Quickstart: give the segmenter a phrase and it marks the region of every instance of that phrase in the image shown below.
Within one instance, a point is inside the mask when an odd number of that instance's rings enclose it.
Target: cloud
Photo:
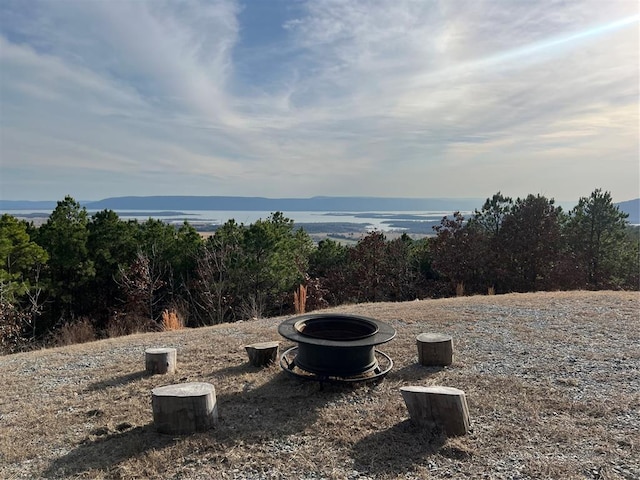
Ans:
[[[600,186],[626,199],[637,193],[638,115],[638,6],[626,1],[536,2],[488,1],[371,2],[341,1],[278,3],[259,12],[277,37],[249,36],[243,21],[252,5],[220,0],[179,2],[5,2],[0,9],[0,76],[2,197],[15,198],[25,193],[58,197],[76,188],[82,198],[157,193],[155,189],[174,188],[176,194],[246,194],[281,196],[341,195],[432,196],[487,196],[508,186],[523,188],[514,196],[545,190],[555,197],[576,198]],[[82,172],[85,188],[67,179],[69,172]],[[541,165],[555,166],[558,174],[552,178],[537,171]],[[30,189],[30,182],[41,174],[47,187]]]

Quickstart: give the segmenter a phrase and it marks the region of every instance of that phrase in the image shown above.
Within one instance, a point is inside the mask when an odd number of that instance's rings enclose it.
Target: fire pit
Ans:
[[[375,346],[392,340],[396,334],[395,329],[386,323],[367,317],[337,314],[305,314],[288,319],[280,324],[278,330],[282,336],[297,343],[297,347],[290,348],[282,354],[280,363],[283,370],[296,376],[307,379],[342,381],[349,382],[370,380],[382,377],[391,370],[393,363],[390,357],[374,348]]]

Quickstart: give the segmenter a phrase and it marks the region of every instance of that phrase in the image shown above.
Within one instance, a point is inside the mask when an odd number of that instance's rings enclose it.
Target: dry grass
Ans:
[[[276,329],[282,318],[147,334],[0,357],[0,478],[163,478],[263,479],[519,478],[572,478],[631,479],[640,476],[638,429],[640,425],[640,346],[639,294],[620,292],[573,292],[464,297],[439,300],[345,306],[336,311],[370,316],[392,323],[399,335],[381,348],[394,359],[394,368],[382,382],[352,386],[320,385],[291,378],[277,366],[260,369],[249,366],[243,345],[260,341],[281,340]],[[210,381],[216,388],[221,422],[209,432],[179,437],[160,435],[153,430],[150,391],[156,386],[189,381]],[[409,384],[454,386],[467,392],[473,433],[449,440],[436,431],[421,431],[412,425],[398,389]],[[416,335],[425,331],[441,331],[454,335],[454,364],[441,370],[417,366]],[[144,375],[144,349],[169,345],[178,349],[178,372],[171,375]]]
[[[183,320],[180,318],[175,310],[163,310],[162,315],[161,327],[162,331],[169,331],[180,330],[185,328]]]
[[[91,322],[86,317],[72,323],[63,325],[55,334],[53,340],[53,344],[60,346],[63,346],[77,344],[95,341],[98,337],[95,329]]]
[[[301,284],[296,292],[294,292],[294,310],[296,314],[305,314],[306,310],[307,288]]]

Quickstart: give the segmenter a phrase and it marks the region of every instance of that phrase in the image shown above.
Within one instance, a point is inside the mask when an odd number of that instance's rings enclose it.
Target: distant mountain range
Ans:
[[[132,208],[145,210],[150,209],[206,210],[268,211],[329,211],[334,212],[399,211],[425,210],[448,211],[452,209],[457,210],[472,210],[484,201],[479,199],[416,198],[347,197],[332,197],[324,196],[308,198],[276,198],[213,196],[208,197],[172,196],[167,197],[157,196],[155,197],[127,197],[111,198],[88,204],[87,208],[96,209],[117,209]]]
[[[354,197],[273,198],[222,196],[148,196],[144,197],[116,197],[95,201],[79,202],[90,211],[109,209],[116,211],[121,210],[179,210],[264,211],[290,211],[366,212],[375,211],[389,212],[406,211],[452,211],[457,210],[466,211],[481,207],[485,199],[412,198]],[[53,210],[58,202],[37,202],[0,200],[0,210]]]
[[[629,215],[628,219],[629,223],[636,225],[640,224],[640,198],[618,203],[614,204],[617,205],[620,211],[627,213]]]
[[[371,197],[336,197],[322,196],[307,198],[278,198],[219,196],[151,196],[139,197],[129,196],[108,198],[97,201],[79,202],[90,211],[109,209],[116,211],[123,210],[179,210],[190,211],[197,210],[294,212],[295,211],[354,212],[440,211],[447,212],[462,211],[470,211],[481,208],[485,200],[480,198],[397,198]],[[22,201],[0,200],[0,211],[23,210],[37,210],[51,212],[57,205],[57,201]],[[632,200],[616,203],[620,210],[629,214],[629,223],[640,224],[640,198]]]

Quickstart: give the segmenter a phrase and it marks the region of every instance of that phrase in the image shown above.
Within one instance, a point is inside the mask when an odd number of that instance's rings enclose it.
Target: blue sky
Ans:
[[[538,193],[569,202],[600,188],[610,191],[617,202],[640,196],[639,143],[639,3],[635,0],[558,1],[512,0],[263,1],[3,0],[0,4],[0,199],[58,200],[69,194],[81,201],[128,195],[226,195],[275,197],[346,196],[433,197],[488,197],[498,191],[515,197]]]

